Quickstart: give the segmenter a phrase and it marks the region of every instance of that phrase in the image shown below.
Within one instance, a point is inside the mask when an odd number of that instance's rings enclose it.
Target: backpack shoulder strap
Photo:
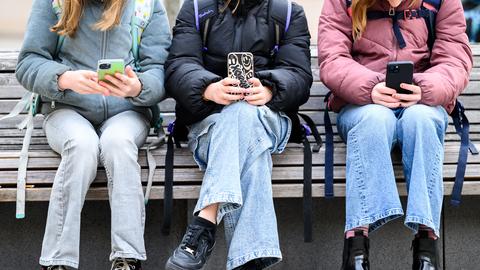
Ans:
[[[272,53],[277,53],[280,47],[281,40],[288,31],[290,26],[292,13],[292,0],[271,0],[269,8],[269,15],[271,22],[273,22],[275,26],[275,46]]]
[[[421,9],[426,11],[428,12],[428,16],[424,17],[426,25],[427,25],[428,33],[428,39],[427,43],[430,50],[430,52],[433,48],[434,43],[436,38],[436,16],[442,4],[443,0],[423,0],[421,5]]]
[[[194,0],[195,28],[201,33],[202,39],[203,51],[207,51],[207,40],[210,24],[211,26],[211,19],[218,15],[218,5],[217,0]]]
[[[135,66],[138,68],[137,62],[139,58],[139,48],[142,34],[144,30],[148,24],[153,14],[155,3],[156,0],[135,0],[135,7],[133,16],[131,20],[132,42],[132,51],[135,61]]]
[[[54,12],[58,20],[60,20],[62,14],[63,8],[63,0],[52,0],[52,9]],[[65,36],[63,35],[59,35],[58,38],[56,47],[55,52],[55,56],[57,56],[60,51],[64,41],[65,40]]]
[[[438,12],[443,2],[443,0],[423,0],[422,3],[422,7],[424,7],[428,9],[433,10],[436,12]]]

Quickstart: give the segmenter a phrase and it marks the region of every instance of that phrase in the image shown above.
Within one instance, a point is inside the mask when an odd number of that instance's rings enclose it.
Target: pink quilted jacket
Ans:
[[[456,98],[467,86],[472,65],[472,54],[466,33],[466,25],[461,0],[444,0],[437,16],[436,31],[437,37],[431,55],[427,45],[428,31],[424,19],[399,20],[401,31],[407,44],[406,48],[400,49],[393,32],[391,19],[370,20],[361,39],[353,43],[352,34],[352,22],[347,12],[346,0],[325,0],[319,23],[318,48],[321,80],[333,93],[329,103],[330,109],[338,111],[346,104],[366,105],[372,103],[371,92],[376,83],[385,82],[386,64],[391,61],[413,61],[415,65],[414,83],[422,88],[422,99],[420,103],[433,106],[442,105],[450,112],[453,110]],[[371,10],[389,10],[388,0],[380,0]],[[408,10],[409,1],[404,1],[396,10]]]

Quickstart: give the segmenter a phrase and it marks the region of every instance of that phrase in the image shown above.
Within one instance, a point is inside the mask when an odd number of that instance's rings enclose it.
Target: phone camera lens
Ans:
[[[112,66],[108,63],[102,63],[104,64],[100,64],[99,68],[102,69],[108,69]]]

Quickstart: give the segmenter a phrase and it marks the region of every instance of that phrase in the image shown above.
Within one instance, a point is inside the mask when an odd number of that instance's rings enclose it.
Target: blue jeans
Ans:
[[[286,145],[290,134],[291,126],[289,118],[280,113],[273,112],[265,106],[257,107],[244,102],[237,102],[224,108],[220,113],[212,115],[191,127],[189,137],[189,145],[199,166],[205,173],[199,198],[194,213],[195,214],[211,204],[220,203],[217,218],[218,225],[223,218],[228,249],[227,266],[228,270],[241,266],[249,261],[257,259],[265,268],[280,261],[282,257],[280,252],[276,218],[274,209],[271,184],[272,162],[271,154],[282,152]]]
[[[52,112],[45,118],[44,127],[48,141],[52,149],[61,155],[61,161],[53,184],[41,254],[40,264],[45,266],[56,265],[62,265],[78,268],[79,256],[81,213],[87,192],[90,185],[96,177],[99,161],[105,168],[108,184],[108,192],[111,209],[111,249],[110,260],[117,258],[133,258],[146,261],[146,254],[144,242],[145,206],[141,178],[141,169],[138,163],[138,150],[144,143],[149,133],[149,122],[143,115],[133,111],[126,111],[118,114],[108,119],[101,126],[94,126],[86,119],[74,110],[68,109],[60,109]]]
[[[370,225],[370,231],[374,231],[387,222],[404,215],[398,194],[391,157],[391,149],[398,144],[402,152],[402,160],[407,187],[408,197],[405,225],[417,233],[420,224],[430,227],[439,235],[440,221],[443,198],[443,178],[442,173],[444,149],[443,144],[449,116],[443,107],[432,107],[424,105],[416,105],[406,108],[392,110],[380,105],[371,104],[363,106],[349,105],[342,109],[337,120],[339,134],[347,144],[346,193],[346,231],[361,226]]]

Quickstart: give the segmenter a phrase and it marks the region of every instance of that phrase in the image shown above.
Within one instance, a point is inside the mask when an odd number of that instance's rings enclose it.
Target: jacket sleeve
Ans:
[[[472,54],[466,33],[466,23],[462,6],[461,1],[444,1],[437,15],[436,30],[436,39],[432,50],[430,63],[431,67],[423,73],[418,73],[414,74],[414,83],[421,87],[422,91],[422,98],[421,103],[433,106],[449,104],[465,89],[469,81],[469,74],[472,68]]]
[[[385,81],[385,76],[381,73],[375,72],[355,61],[352,56],[352,47],[353,43],[352,30],[352,22],[347,12],[345,0],[325,0],[324,6],[322,12],[319,22],[318,49],[320,68],[320,76],[322,81],[333,93],[336,96],[351,104],[363,105],[372,103],[371,96],[371,92],[374,86],[379,83]]]
[[[265,85],[272,87],[273,96],[271,101],[266,104],[271,110],[288,112],[295,110],[308,100],[313,79],[311,71],[310,50],[310,36],[306,17],[302,7],[294,4],[292,14],[292,18],[289,29],[280,45],[280,48],[274,60],[274,68],[257,72],[256,75]]]
[[[168,50],[171,44],[171,37],[170,28],[166,12],[160,1],[155,1],[154,12],[142,35],[139,50],[139,68],[137,74],[142,84],[142,90],[138,96],[130,99],[131,103],[137,106],[152,106],[158,103],[165,97],[164,82],[164,65],[168,54]]]
[[[20,52],[16,69],[16,75],[17,79],[27,90],[49,98],[53,100],[57,100],[63,98],[63,92],[59,91],[58,86],[58,77],[71,68],[55,61],[54,56],[58,38],[57,34],[50,31],[50,28],[57,22],[57,18],[52,8],[51,1],[41,0],[35,0],[33,5],[24,39],[23,46]]]
[[[205,69],[203,61],[202,42],[201,36],[195,26],[195,20],[193,0],[186,0],[183,5],[176,20],[176,24],[173,30],[173,38],[172,45],[168,59],[166,63],[166,87],[167,93],[175,99],[180,106],[198,119],[202,119],[211,113],[217,107],[214,103],[203,100],[202,96],[204,91],[210,84],[221,80],[221,77]]]

